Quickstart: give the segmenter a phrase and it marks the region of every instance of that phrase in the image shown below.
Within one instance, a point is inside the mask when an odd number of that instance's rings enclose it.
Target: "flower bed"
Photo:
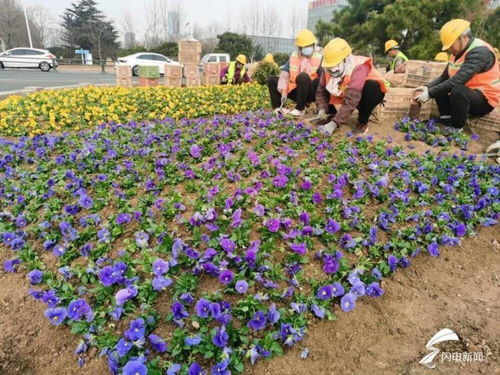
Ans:
[[[76,350],[82,364],[89,346],[96,346],[107,356],[111,373],[133,374],[200,374],[207,370],[212,374],[240,373],[249,362],[278,355],[301,340],[311,319],[335,319],[335,313],[351,311],[362,298],[382,296],[381,280],[400,267],[407,267],[419,252],[438,257],[440,246],[456,245],[479,226],[496,225],[499,215],[499,167],[477,162],[465,155],[407,154],[401,147],[361,138],[342,139],[334,146],[304,126],[264,113],[194,120],[167,120],[123,125],[99,126],[95,130],[56,136],[22,137],[18,142],[0,141],[0,230],[3,247],[12,250],[13,258],[4,263],[7,271],[25,270],[32,287],[30,294],[46,305],[45,315],[54,325],[67,325],[83,339]]]
[[[440,147],[444,150],[448,150],[450,146],[456,146],[463,150],[467,150],[470,140],[476,140],[480,137],[476,134],[470,136],[466,133],[450,127],[450,128],[441,127],[435,124],[434,120],[425,121],[417,120],[411,120],[408,118],[404,118],[400,121],[397,121],[394,127],[397,130],[401,132],[406,133],[405,138],[406,141],[421,141],[433,147]]]
[[[218,114],[229,114],[270,107],[267,88],[256,84],[248,85],[183,88],[169,88],[165,87],[145,88],[95,87],[84,87],[76,89],[48,90],[35,93],[24,97],[14,96],[0,102],[0,136],[40,135],[49,132],[76,131],[107,122],[125,123],[134,120],[140,121],[152,119],[170,117],[175,119],[200,117]]]

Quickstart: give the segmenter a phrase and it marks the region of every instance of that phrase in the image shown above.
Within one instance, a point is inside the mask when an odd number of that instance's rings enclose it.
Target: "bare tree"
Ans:
[[[307,22],[307,12],[305,12],[301,9],[295,4],[294,6],[290,8],[289,19],[289,25],[292,39],[293,38],[294,38],[296,34],[300,29],[304,28]]]
[[[194,33],[196,39],[200,40],[202,47],[202,55],[209,53],[213,53],[215,50],[218,43],[217,35],[219,35],[228,30],[223,25],[217,22],[213,22],[206,26],[200,30],[199,34]],[[195,28],[192,30],[196,30],[196,26]]]
[[[158,6],[160,24],[160,28],[161,32],[160,39],[162,42],[167,40],[168,36],[168,25],[169,27],[168,12],[169,10],[167,0],[160,0]]]
[[[265,12],[262,16],[262,35],[267,36],[273,36],[277,37],[280,35],[282,26],[280,17],[274,6],[272,4],[268,4],[265,10]]]
[[[242,8],[241,11],[240,18],[241,30],[237,31],[251,35],[259,35],[262,31],[262,12],[257,0],[252,0],[252,3],[249,2],[247,6]]]
[[[7,49],[29,45],[27,28],[22,7],[17,0],[0,0],[0,38],[3,39]],[[36,28],[31,19],[29,19],[30,28],[32,32],[33,44],[36,47],[40,47],[42,44]]]
[[[135,33],[136,30],[134,21],[129,9],[124,9],[122,13],[121,22],[121,27],[123,32],[126,33],[130,32],[131,33]]]
[[[55,30],[56,22],[54,18],[50,12],[47,8],[41,5],[38,5],[28,8],[28,17],[30,21],[34,26],[36,34],[37,34],[41,44],[41,47],[45,48],[49,46],[49,40],[53,38],[52,34]]]
[[[181,25],[184,25],[186,21],[184,17],[184,13],[181,1],[176,0],[175,2],[171,3],[168,13],[169,15],[169,34],[168,32],[169,39],[175,41],[181,39]]]
[[[122,11],[121,23],[121,27],[123,32],[125,36],[125,40],[124,47],[127,48],[132,48],[136,47],[135,35],[136,31],[135,24],[132,16],[128,8]]]
[[[250,35],[273,36],[279,36],[281,32],[281,19],[273,4],[268,3],[265,7],[256,0],[253,0],[253,2],[245,7],[241,10],[240,19],[241,28],[237,31]]]
[[[149,0],[144,2],[145,19],[147,20],[147,24],[144,39],[145,47],[150,48],[158,46],[161,42],[161,18],[158,4],[159,5],[157,0]]]

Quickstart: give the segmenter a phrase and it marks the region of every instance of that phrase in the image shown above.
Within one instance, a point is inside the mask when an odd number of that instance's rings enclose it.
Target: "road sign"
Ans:
[[[79,49],[80,50],[75,50],[75,53],[78,54],[89,54],[89,50]]]

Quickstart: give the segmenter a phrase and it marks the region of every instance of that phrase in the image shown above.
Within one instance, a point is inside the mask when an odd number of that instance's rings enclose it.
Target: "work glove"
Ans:
[[[322,121],[326,120],[328,117],[328,115],[327,115],[325,110],[323,109],[322,109],[318,111],[317,118]]]
[[[426,90],[422,92],[417,96],[413,99],[421,103],[423,103],[427,102],[430,98],[428,90]]]
[[[419,86],[421,87],[417,87],[414,91],[415,92],[423,92],[428,91],[428,87],[426,86]]]

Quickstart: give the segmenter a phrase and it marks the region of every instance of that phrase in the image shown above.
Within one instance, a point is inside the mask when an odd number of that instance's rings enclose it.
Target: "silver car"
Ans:
[[[38,68],[46,73],[58,65],[54,55],[47,50],[30,48],[21,47],[8,50],[0,53],[0,69],[7,68]]]

